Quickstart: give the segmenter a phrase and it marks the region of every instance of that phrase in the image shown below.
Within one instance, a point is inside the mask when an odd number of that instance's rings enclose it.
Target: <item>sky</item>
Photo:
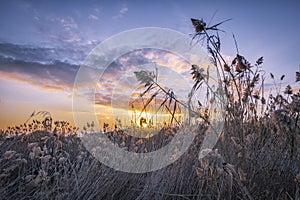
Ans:
[[[98,1],[94,0],[80,1],[15,0],[10,1],[1,1],[0,12],[0,128],[23,123],[33,111],[45,110],[50,111],[54,120],[66,120],[73,123],[72,107],[73,87],[76,75],[81,65],[92,49],[111,36],[134,28],[151,27],[158,27],[172,29],[187,35],[193,33],[193,27],[189,18],[202,18],[207,22],[211,21],[211,25],[226,19],[233,18],[219,27],[227,32],[220,33],[223,55],[230,60],[236,56],[236,50],[232,34],[234,34],[238,43],[239,53],[245,56],[253,64],[259,57],[264,56],[264,68],[266,74],[273,73],[278,80],[284,73],[286,77],[283,84],[290,84],[295,85],[295,72],[299,70],[300,60],[299,54],[300,50],[300,11],[300,2],[291,0],[281,1],[219,1],[212,0],[184,1],[175,0],[147,1]],[[147,51],[141,56],[139,51],[126,55],[131,58],[131,65],[135,63],[147,63],[143,59],[155,59],[167,63],[172,61],[169,54],[163,52],[157,55]],[[105,93],[109,89],[114,89],[114,76],[108,76],[105,83],[105,90],[97,93],[98,99],[96,103],[99,107],[108,106],[110,102]],[[111,64],[113,65],[124,64],[127,56]],[[101,118],[105,118],[104,112]]]

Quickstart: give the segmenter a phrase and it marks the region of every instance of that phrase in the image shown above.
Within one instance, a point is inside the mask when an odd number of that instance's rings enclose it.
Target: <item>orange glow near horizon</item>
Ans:
[[[67,121],[71,124],[74,124],[73,120],[72,107],[72,100],[66,92],[60,91],[48,90],[40,88],[34,87],[28,83],[11,80],[0,78],[0,88],[2,92],[0,98],[0,129],[5,129],[9,126],[14,126],[22,124],[26,121],[33,111],[40,111],[44,110],[50,112],[52,116],[53,120]]]

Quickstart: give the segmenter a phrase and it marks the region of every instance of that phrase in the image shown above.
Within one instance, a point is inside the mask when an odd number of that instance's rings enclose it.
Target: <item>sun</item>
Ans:
[[[147,119],[150,114],[146,115],[148,114],[144,112],[142,113],[141,113],[139,118],[138,121],[138,125],[143,128],[146,128],[148,126],[149,120],[150,119]]]

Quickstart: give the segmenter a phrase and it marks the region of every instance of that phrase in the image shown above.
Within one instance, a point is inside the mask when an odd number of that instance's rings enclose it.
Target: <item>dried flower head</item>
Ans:
[[[293,91],[290,85],[287,85],[287,86],[284,91],[284,93],[289,95],[294,93],[293,92]]]
[[[252,95],[253,98],[258,99],[260,98],[259,93],[259,91],[255,91]]]
[[[12,158],[16,153],[16,151],[6,151],[4,154],[4,158],[8,160]]]
[[[261,99],[261,103],[264,104],[266,104],[266,100],[263,96]]]
[[[145,86],[149,86],[152,82],[153,83],[155,76],[154,72],[151,72],[147,70],[140,70],[142,71],[134,72],[134,73],[137,79],[140,83],[141,84],[145,84]]]
[[[230,68],[226,63],[224,66],[224,71],[229,72],[230,72]]]
[[[250,65],[244,57],[238,54],[237,54],[233,61],[232,60],[232,65],[234,65],[237,72],[240,73],[250,68]]]
[[[300,72],[296,72],[296,82],[300,81]]]

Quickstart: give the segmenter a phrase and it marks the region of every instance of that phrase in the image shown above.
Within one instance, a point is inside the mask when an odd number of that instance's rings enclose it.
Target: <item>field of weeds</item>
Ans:
[[[29,134],[21,134],[6,138],[4,132],[2,135],[0,153],[0,189],[1,199],[299,199],[300,175],[299,171],[300,149],[299,122],[295,123],[295,119],[280,110],[275,110],[270,117],[263,117],[258,120],[247,121],[241,124],[235,121],[226,122],[224,131],[214,150],[202,159],[198,159],[199,150],[207,128],[206,126],[199,126],[197,135],[187,152],[174,163],[160,170],[141,174],[135,174],[116,171],[102,164],[91,155],[85,148],[81,140],[76,134],[70,133],[63,134],[37,130]],[[155,137],[151,139],[143,139],[133,138],[122,131],[109,132],[105,133],[110,139],[121,147],[127,147],[129,151],[139,152],[152,151],[152,148],[158,148],[169,142],[177,131],[166,127]],[[92,136],[97,137],[95,132]]]

